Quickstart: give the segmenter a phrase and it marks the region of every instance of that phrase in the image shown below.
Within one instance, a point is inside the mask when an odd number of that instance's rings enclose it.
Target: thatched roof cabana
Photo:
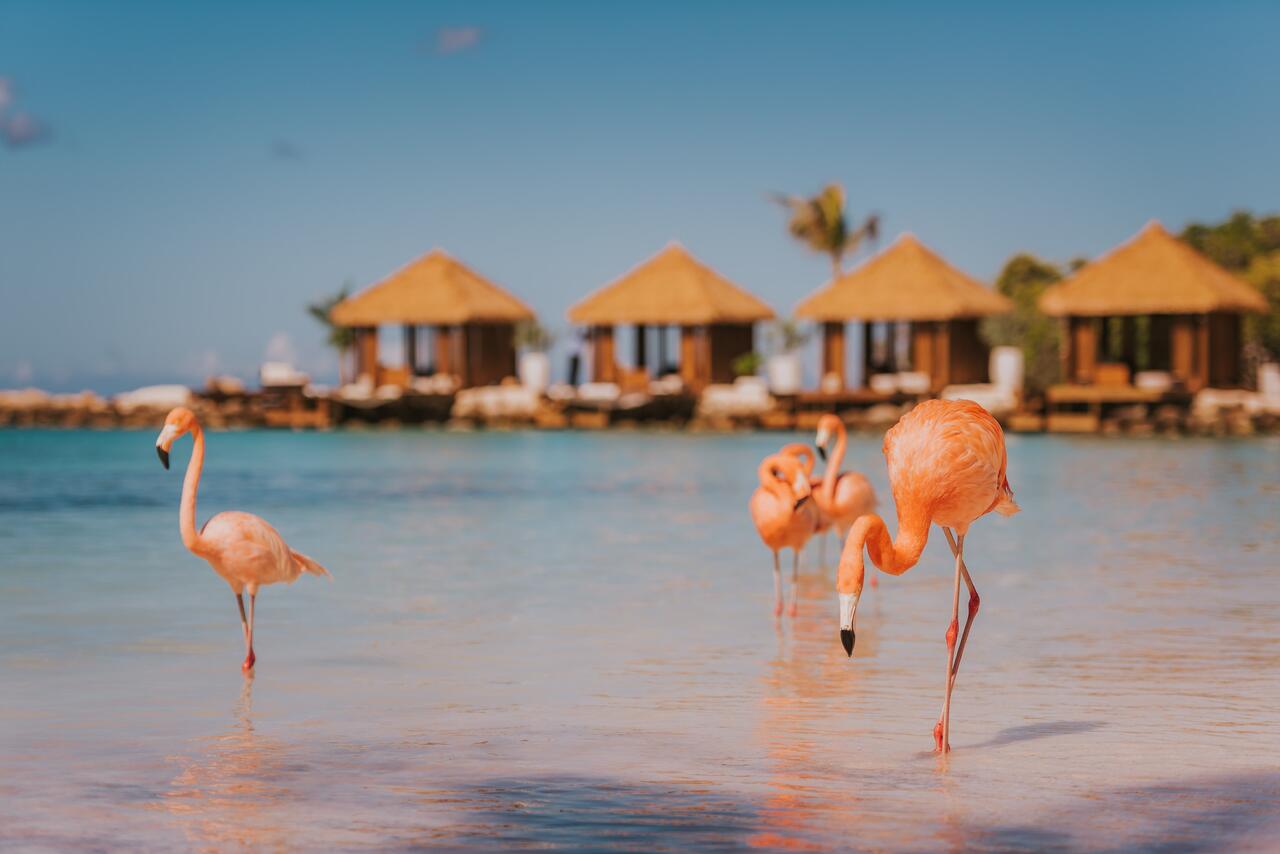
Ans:
[[[463,387],[493,384],[515,373],[514,324],[535,318],[533,310],[518,298],[478,274],[440,249],[434,250],[334,307],[330,315],[334,323],[356,329],[357,377],[370,377],[376,386],[386,383],[409,384],[420,371],[417,358],[421,327],[429,327],[434,341],[434,362],[424,373],[448,375]],[[377,327],[391,323],[405,327],[405,369],[384,369],[377,362]]]
[[[620,374],[614,359],[613,326],[636,325],[636,370],[646,371],[646,327],[658,326],[659,372],[665,367],[665,326],[675,326],[681,329],[680,373],[687,386],[696,390],[711,382],[726,382],[732,379],[731,361],[753,349],[753,323],[773,318],[776,314],[768,305],[696,259],[679,243],[671,243],[656,255],[571,307],[568,314],[569,321],[590,327],[593,346],[593,375],[597,381],[615,381]]]
[[[859,320],[866,321],[940,321],[1002,314],[1013,310],[1009,300],[948,263],[908,232],[889,247],[849,273],[829,283],[797,305],[796,317],[822,322]]]
[[[1172,235],[1158,222],[1152,221],[1133,239],[1082,268],[1069,278],[1046,289],[1039,302],[1040,310],[1051,316],[1106,317],[1132,315],[1233,313],[1266,311],[1269,307],[1261,293]]]
[[[1103,377],[1122,377],[1138,367],[1138,338],[1145,337],[1149,345],[1146,368],[1171,372],[1174,380],[1193,392],[1207,385],[1235,385],[1240,378],[1241,314],[1268,310],[1263,294],[1170,234],[1160,223],[1152,221],[1133,239],[1084,267],[1069,278],[1046,289],[1038,304],[1046,314],[1065,318],[1068,325],[1064,351],[1064,373],[1068,381],[1086,384],[1096,382],[1098,364],[1118,359],[1114,370],[1103,370]],[[1146,336],[1138,335],[1138,317],[1149,327]]]
[[[890,333],[899,322],[911,323],[911,368],[928,374],[934,390],[953,382],[981,382],[987,374],[987,350],[978,335],[977,319],[1012,311],[1012,302],[948,263],[909,233],[853,271],[828,283],[796,306],[795,316],[823,323],[823,373],[835,373],[844,385],[844,325],[851,320],[864,322],[864,356],[870,374],[872,326],[876,322],[890,323]],[[890,365],[894,347],[890,336]]]

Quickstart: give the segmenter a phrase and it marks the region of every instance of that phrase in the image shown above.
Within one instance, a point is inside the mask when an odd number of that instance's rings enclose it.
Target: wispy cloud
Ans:
[[[0,77],[0,138],[9,149],[18,149],[49,141],[52,137],[52,130],[48,124],[27,112],[16,109],[10,109],[15,103],[14,87],[11,78]]]
[[[305,155],[302,148],[289,140],[277,139],[271,144],[270,151],[271,156],[276,159],[294,161],[300,161],[304,159]]]
[[[297,364],[297,352],[290,336],[286,332],[278,331],[271,336],[266,347],[265,356],[268,361],[284,362],[291,364]]]
[[[52,131],[47,124],[26,113],[16,113],[11,116],[0,116],[0,134],[9,148],[16,149],[49,141],[52,136]]]
[[[443,27],[436,31],[434,42],[434,52],[438,55],[448,55],[460,53],[474,48],[480,43],[484,35],[484,31],[479,26],[462,26],[460,27]]]

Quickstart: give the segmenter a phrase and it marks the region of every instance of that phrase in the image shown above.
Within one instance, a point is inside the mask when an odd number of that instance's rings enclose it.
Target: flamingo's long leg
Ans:
[[[774,565],[773,569],[774,575],[775,599],[775,607],[774,612],[775,616],[781,616],[783,609],[783,598],[781,574],[779,551],[773,551]]]
[[[969,592],[968,615],[956,652],[952,671],[952,683],[956,678],[967,640],[972,625],[980,606],[980,598],[963,558],[961,546],[956,542],[950,529],[943,527],[944,532],[947,538],[953,554],[959,562],[961,572]]]
[[[952,620],[949,625],[946,635],[947,653],[945,691],[942,718],[934,732],[936,749],[940,752],[949,752],[949,718],[954,672],[953,668],[955,648],[958,630],[959,593],[962,575],[960,554],[957,552],[953,596]],[[963,548],[963,535],[959,539],[959,549]]]
[[[253,648],[254,614],[255,614],[256,592],[250,592],[250,596],[248,612],[247,646],[248,646],[246,658],[242,666],[243,670],[247,671],[252,669],[256,661],[256,657]]]
[[[793,548],[793,566],[791,580],[791,595],[790,616],[795,617],[798,612],[798,579],[801,548]]]
[[[242,593],[235,593],[242,624],[242,635],[247,645],[248,639],[248,625]]]

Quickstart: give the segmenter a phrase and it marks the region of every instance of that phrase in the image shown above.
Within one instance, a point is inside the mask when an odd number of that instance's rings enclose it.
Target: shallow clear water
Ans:
[[[1146,441],[1010,437],[1010,477],[1024,513],[979,521],[965,548],[983,602],[955,690],[951,757],[930,755],[941,694],[952,580],[945,540],[935,534],[919,567],[864,594],[853,661],[838,646],[832,572],[807,553],[799,617],[774,624],[769,560],[745,513],[757,459],[787,438],[779,435],[338,433],[211,433],[199,518],[230,508],[258,512],[335,576],[265,589],[259,600],[256,678],[242,678],[239,618],[229,588],[178,541],[177,500],[190,442],[179,443],[170,473],[156,462],[150,433],[0,432],[0,848],[331,849],[495,848],[997,850],[1280,850],[1280,442]],[[848,465],[866,470],[888,501],[878,439],[854,439]]]

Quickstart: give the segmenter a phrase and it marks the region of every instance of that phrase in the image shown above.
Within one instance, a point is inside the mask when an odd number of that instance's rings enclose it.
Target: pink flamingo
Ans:
[[[819,534],[825,533],[831,525],[831,519],[816,505],[816,496],[821,486],[822,479],[813,475],[816,462],[815,450],[805,443],[789,443],[781,448],[779,453],[792,455],[800,460],[803,472],[808,481],[811,495],[815,500],[815,504],[809,509],[816,517],[814,533]]]
[[[228,582],[238,602],[247,654],[241,669],[248,672],[255,666],[256,658],[253,647],[254,607],[259,586],[280,582],[292,583],[304,572],[319,576],[330,576],[326,569],[307,556],[291,550],[272,526],[258,516],[236,511],[219,513],[209,519],[199,532],[196,527],[196,499],[204,458],[204,434],[194,414],[188,408],[178,407],[169,412],[156,442],[157,453],[165,468],[169,469],[169,453],[175,439],[190,432],[193,437],[193,450],[184,479],[179,518],[182,542],[193,554],[206,560],[218,574]],[[243,598],[245,589],[249,592],[250,600],[247,618]]]
[[[818,517],[810,501],[811,490],[801,462],[796,456],[788,453],[778,453],[766,457],[758,467],[759,485],[750,499],[749,510],[762,541],[774,554],[775,616],[780,616],[783,610],[783,598],[779,552],[786,547],[793,550],[792,596],[791,615],[797,612],[798,579],[800,552],[817,527]]]
[[[840,636],[843,647],[851,657],[854,644],[854,619],[864,580],[864,545],[874,564],[884,572],[900,576],[917,563],[926,545],[931,523],[942,527],[955,558],[955,579],[951,620],[946,635],[947,655],[944,703],[934,734],[936,751],[949,752],[949,720],[952,691],[967,638],[981,601],[963,558],[964,540],[972,522],[991,511],[1007,516],[1019,512],[1006,476],[1007,458],[1002,427],[988,412],[972,401],[930,400],[909,411],[886,435],[883,448],[899,520],[899,534],[892,541],[882,518],[872,513],[857,520],[843,548],[837,580],[840,608]],[[957,649],[960,584],[962,577],[969,590],[968,617]]]
[[[836,529],[842,541],[858,517],[873,512],[878,504],[874,489],[865,476],[857,472],[841,472],[840,467],[844,458],[847,442],[847,433],[843,421],[834,414],[825,414],[819,420],[814,443],[826,464],[820,487],[815,487],[814,501]],[[827,448],[834,433],[836,445],[828,456]]]

